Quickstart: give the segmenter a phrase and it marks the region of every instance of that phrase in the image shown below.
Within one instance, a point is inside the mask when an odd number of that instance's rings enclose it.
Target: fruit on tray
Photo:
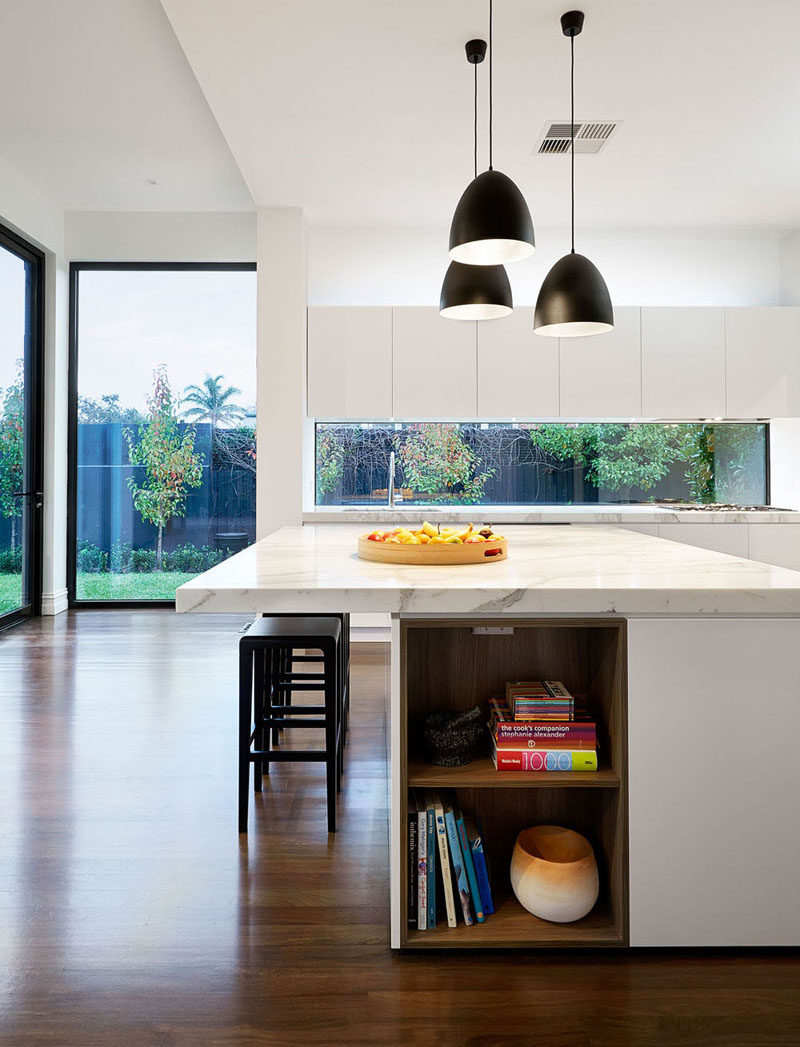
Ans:
[[[419,529],[413,531],[407,528],[398,528],[388,531],[375,530],[367,536],[367,540],[389,544],[413,545],[468,544],[503,540],[503,536],[494,534],[490,526],[485,526],[477,532],[471,523],[466,527],[442,527],[425,521]]]

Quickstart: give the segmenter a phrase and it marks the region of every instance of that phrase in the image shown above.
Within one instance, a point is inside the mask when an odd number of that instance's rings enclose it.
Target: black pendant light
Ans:
[[[512,180],[502,173],[493,169],[493,0],[489,0],[489,169],[473,179],[460,198],[451,223],[449,253],[454,261],[472,265],[494,265],[521,260],[531,255],[535,249],[534,230],[529,210],[522,194]]]
[[[571,11],[560,17],[563,34],[570,38],[571,56],[571,252],[563,257],[551,268],[540,290],[535,309],[534,332],[540,335],[558,337],[573,337],[599,334],[613,329],[614,321],[612,304],[606,283],[597,267],[585,256],[575,252],[575,199],[574,176],[575,151],[574,86],[574,39],[582,30],[585,15],[580,11]]]
[[[493,319],[507,315],[513,311],[512,293],[505,267],[501,265],[471,265],[452,260],[447,270],[440,294],[440,314],[446,318],[475,321]],[[466,45],[467,61],[474,66],[474,141],[473,145],[474,171],[477,176],[477,66],[483,61],[486,51],[486,42],[482,40],[471,40]]]

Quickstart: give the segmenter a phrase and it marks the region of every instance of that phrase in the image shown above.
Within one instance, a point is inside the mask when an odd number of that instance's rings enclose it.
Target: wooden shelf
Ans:
[[[490,757],[484,756],[460,767],[440,767],[419,759],[410,759],[408,769],[408,785],[413,788],[431,788],[436,789],[465,788],[619,788],[620,776],[609,767],[601,762],[596,772],[534,772],[496,771]]]
[[[460,923],[455,929],[440,921],[435,929],[423,931],[411,930],[407,932],[406,943],[407,948],[490,948],[587,947],[607,947],[624,945],[624,939],[610,912],[600,905],[582,920],[572,923],[559,924],[542,920],[529,913],[512,896],[502,901],[493,915],[487,917],[484,923],[467,927]]]

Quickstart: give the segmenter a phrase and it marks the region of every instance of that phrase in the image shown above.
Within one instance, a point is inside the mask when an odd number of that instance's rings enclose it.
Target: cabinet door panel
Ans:
[[[797,879],[800,866],[800,823],[797,816],[797,772],[792,741],[800,734],[800,703],[796,692],[800,669],[800,619],[725,619],[641,620],[629,621],[629,827],[631,944],[638,946],[727,946],[800,945],[800,907],[797,903]]]
[[[322,419],[382,419],[391,417],[392,310],[388,307],[311,307],[308,312],[308,416]]]
[[[727,416],[732,418],[779,417],[800,417],[800,307],[744,307],[726,309],[726,340]]]
[[[477,364],[476,323],[448,320],[440,316],[437,309],[424,307],[399,307],[393,309],[393,416],[398,419],[438,420],[475,418],[477,413]]]
[[[641,416],[641,366],[640,309],[627,307],[615,308],[615,327],[613,331],[599,335],[559,340],[560,370],[560,416],[568,418],[628,418]]]
[[[642,414],[646,417],[688,418],[725,416],[725,312],[723,308],[688,308],[642,308]]]
[[[478,325],[478,410],[480,418],[511,418],[526,419],[555,418],[559,415],[558,340],[533,335],[533,308],[517,308],[511,316]]]

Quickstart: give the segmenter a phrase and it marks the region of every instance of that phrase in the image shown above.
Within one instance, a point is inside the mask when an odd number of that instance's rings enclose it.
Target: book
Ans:
[[[468,816],[465,819],[465,826],[468,839],[482,903],[484,915],[490,915],[494,913],[493,899],[489,881],[488,868],[483,849],[480,827],[475,820]]]
[[[435,794],[429,794],[427,803],[434,808],[439,854],[439,865],[448,927],[457,927],[454,893],[448,850],[448,837],[443,806],[440,797]]]
[[[428,881],[427,870],[427,811],[423,803],[417,801],[418,822],[417,843],[417,885],[418,891],[417,912],[418,930],[427,930],[427,885]]]
[[[418,860],[418,812],[414,798],[410,796],[408,805],[407,824],[407,845],[408,849],[407,874],[407,921],[409,929],[418,929],[418,884],[417,880]]]
[[[504,770],[538,772],[597,771],[597,751],[583,750],[549,749],[499,749],[493,743],[492,750],[492,759],[495,767],[499,772]]]
[[[484,922],[485,918],[481,896],[472,857],[471,849],[468,839],[463,814],[459,808],[454,806],[454,814],[463,856],[476,921],[480,923]]]
[[[444,806],[445,820],[452,862],[464,921],[466,926],[472,926],[474,921],[468,880],[453,809],[447,802]]]
[[[512,713],[515,720],[538,720],[571,721],[574,716],[574,698],[561,681],[519,681],[506,683],[506,703]]]
[[[438,848],[436,839],[435,814],[433,807],[426,802],[427,828],[427,925],[428,929],[435,929],[436,925],[436,852]]]
[[[574,722],[556,722],[546,721],[520,722],[514,720],[507,706],[502,705],[495,699],[490,699],[490,729],[498,748],[562,748],[576,750],[586,749],[591,750],[597,748],[596,723],[589,718],[588,713],[576,710]]]

